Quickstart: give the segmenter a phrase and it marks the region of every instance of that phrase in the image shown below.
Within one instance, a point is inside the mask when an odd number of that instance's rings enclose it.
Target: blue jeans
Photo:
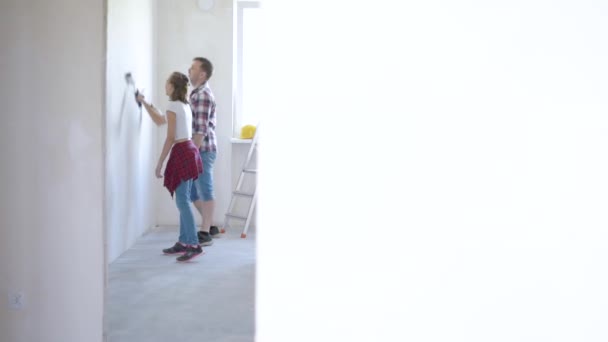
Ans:
[[[203,166],[203,172],[199,175],[198,179],[193,182],[191,189],[191,193],[190,197],[192,202],[194,202],[200,199],[204,201],[210,201],[214,199],[213,182],[213,166],[216,159],[216,152],[211,152],[201,151],[200,153]]]
[[[175,191],[175,196],[176,204],[180,214],[180,229],[179,242],[186,245],[198,245],[199,241],[197,236],[195,222],[192,210],[190,204],[190,193],[193,181],[192,178],[181,182]]]

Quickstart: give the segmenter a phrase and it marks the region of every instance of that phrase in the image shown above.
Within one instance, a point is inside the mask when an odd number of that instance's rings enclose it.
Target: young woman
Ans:
[[[145,107],[153,121],[158,124],[167,123],[167,136],[155,170],[156,177],[162,178],[161,170],[166,157],[170,154],[164,173],[164,185],[173,197],[175,192],[176,204],[180,214],[180,232],[178,242],[172,247],[162,250],[166,254],[181,254],[176,260],[180,262],[188,261],[203,253],[196,232],[196,228],[193,214],[190,204],[192,182],[197,179],[204,168],[197,148],[192,140],[192,112],[187,100],[188,77],[182,73],[173,72],[167,81],[165,87],[166,93],[170,100],[166,113],[166,117],[160,114],[154,106],[145,101],[144,97],[140,95],[138,99]]]

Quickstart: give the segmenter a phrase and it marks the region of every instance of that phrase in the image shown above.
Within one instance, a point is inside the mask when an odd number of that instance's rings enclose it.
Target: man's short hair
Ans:
[[[201,66],[201,68],[205,71],[207,75],[207,79],[211,78],[211,77],[213,73],[213,66],[211,62],[207,59],[202,57],[196,57],[192,60],[200,62]]]

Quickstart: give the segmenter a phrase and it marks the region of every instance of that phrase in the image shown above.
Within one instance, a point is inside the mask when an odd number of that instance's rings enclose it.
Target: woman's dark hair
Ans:
[[[187,94],[188,86],[189,81],[187,76],[179,72],[173,72],[169,78],[169,82],[174,88],[173,92],[170,96],[170,101],[179,101],[185,104],[189,103],[186,98]]]

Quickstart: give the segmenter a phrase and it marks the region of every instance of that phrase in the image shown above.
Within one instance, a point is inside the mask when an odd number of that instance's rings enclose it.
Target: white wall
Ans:
[[[269,54],[274,62],[265,83],[273,97],[264,126],[264,146],[260,150],[260,221],[265,233],[257,235],[256,339],[260,341],[436,341],[465,342],[608,341],[608,275],[605,264],[608,259],[608,40],[608,2],[585,0],[556,1],[534,0],[492,1],[373,1],[361,6],[357,2],[321,1],[302,2],[271,0],[269,24],[280,29],[272,30]],[[321,236],[312,243],[301,236],[312,228]],[[288,186],[277,180],[288,174],[293,175]],[[295,221],[304,209],[309,216]]]
[[[0,63],[2,118],[0,129],[0,152],[3,161],[0,170],[0,261],[0,340],[8,342],[29,342],[36,341],[63,342],[102,341],[103,288],[104,284],[103,217],[103,153],[104,45],[104,0],[67,0],[43,1],[3,0],[0,4]],[[12,311],[7,308],[8,291],[24,291],[25,305],[21,311]]]
[[[221,224],[230,199],[231,187],[231,148],[230,141],[232,130],[232,0],[218,0],[215,9],[209,13],[201,12],[196,5],[196,1],[178,1],[158,0],[158,55],[157,72],[159,80],[156,87],[156,102],[158,107],[165,108],[167,102],[164,90],[164,82],[171,72],[176,71],[186,73],[194,57],[200,56],[208,58],[214,64],[214,74],[209,81],[217,102],[217,119],[218,157],[215,164],[214,177],[215,175],[216,209],[214,215],[214,224]],[[167,190],[159,183],[156,187],[158,196],[157,221],[158,225],[175,225],[179,223],[177,209]],[[166,128],[159,128],[159,149],[165,138]],[[201,224],[200,215],[195,214],[196,222]]]
[[[128,1],[108,0],[107,100],[106,139],[107,143],[106,176],[107,239],[108,261],[113,261],[123,252],[133,245],[136,239],[154,225],[154,212],[157,181],[154,177],[154,168],[156,164],[156,149],[157,129],[144,110],[140,113],[135,101],[132,87],[127,87],[124,76],[126,72],[131,72],[138,88],[143,89],[145,93],[151,93],[156,86],[155,69],[156,53],[154,23],[156,7],[156,0],[134,0]]]

